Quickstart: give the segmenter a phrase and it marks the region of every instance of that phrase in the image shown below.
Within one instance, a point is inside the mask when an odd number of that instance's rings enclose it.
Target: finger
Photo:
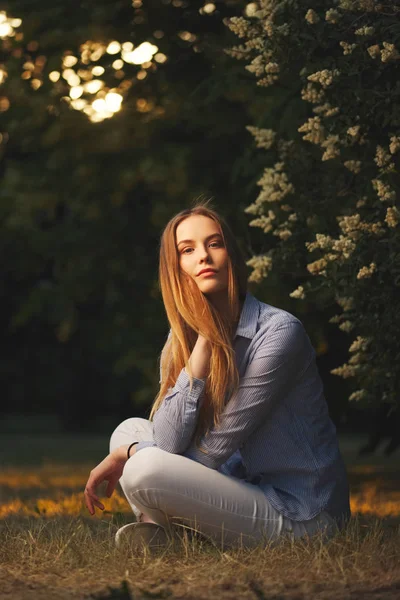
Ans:
[[[94,506],[95,503],[100,504],[100,502],[96,494],[86,487],[84,493],[86,505],[89,511],[92,515],[95,513]]]
[[[104,506],[99,500],[93,500],[93,502],[95,505],[96,506],[102,510],[104,510],[105,507]]]
[[[85,494],[87,498],[90,502],[91,514],[94,514],[94,505],[101,509],[102,511],[105,508],[103,504],[99,499],[97,495],[90,491],[91,490],[85,489]]]
[[[108,483],[106,491],[106,496],[110,498],[115,488],[115,482],[111,480]]]
[[[85,495],[84,493],[86,507],[88,508],[90,514],[94,515],[94,510],[93,505],[90,498],[86,492]]]

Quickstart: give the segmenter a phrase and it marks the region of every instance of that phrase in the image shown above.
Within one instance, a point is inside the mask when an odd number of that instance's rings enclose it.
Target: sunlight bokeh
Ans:
[[[65,51],[59,70],[52,70],[47,76],[50,82],[56,85],[63,101],[67,103],[71,109],[83,112],[94,124],[113,117],[122,108],[124,97],[134,81],[146,79],[148,69],[156,70],[158,65],[167,62],[167,56],[155,45],[146,40],[136,46],[130,41],[120,42],[114,39],[107,44],[88,40],[79,47],[79,52]],[[28,81],[33,90],[38,90],[43,84],[42,70],[47,60],[45,56],[38,56],[34,62],[29,60],[24,63],[21,78]],[[21,19],[9,17],[5,11],[0,11],[0,39],[16,37],[15,29],[23,24]],[[126,76],[124,69],[128,65],[140,67],[136,73]],[[107,85],[102,76],[112,77],[117,80],[114,86]],[[7,77],[7,72],[0,68],[0,85]],[[37,50],[37,41],[28,43],[27,50]],[[9,104],[4,97],[1,111],[8,110]],[[155,31],[154,36],[159,39],[165,34],[161,31]],[[155,108],[150,101],[147,105],[148,110]],[[112,65],[108,64],[108,56],[113,57]],[[139,112],[144,112],[139,106],[135,106]],[[19,33],[19,41],[23,39],[23,34]],[[105,66],[98,64],[103,58]],[[63,81],[67,84],[66,90]]]
[[[21,26],[22,20],[18,18],[14,18],[8,17],[6,11],[0,11],[0,39],[4,39],[8,37],[15,37],[15,29]]]
[[[157,63],[166,62],[167,57],[163,54],[158,52],[158,47],[146,41],[135,47],[132,42],[121,42],[114,40],[107,45],[92,41],[88,41],[80,47],[80,58],[67,53],[63,59],[63,67],[62,76],[67,82],[70,87],[68,96],[62,98],[74,109],[84,112],[92,122],[100,122],[111,117],[121,110],[125,92],[127,88],[122,81],[116,86],[110,89],[101,77],[106,71],[105,67],[99,64],[92,65],[97,62],[105,55],[116,56],[112,63],[112,68],[115,72],[113,76],[125,81],[123,67],[127,64],[142,66],[136,75],[137,80],[143,79],[143,69],[148,69]],[[49,77],[57,77],[53,71]],[[81,67],[87,65],[87,69]],[[74,65],[77,70],[73,70]],[[89,97],[94,94],[94,98]]]

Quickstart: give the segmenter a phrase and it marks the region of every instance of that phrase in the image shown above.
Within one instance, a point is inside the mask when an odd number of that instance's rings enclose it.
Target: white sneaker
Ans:
[[[115,543],[117,548],[121,548],[126,543],[134,549],[143,548],[144,545],[151,549],[156,548],[162,548],[167,546],[168,541],[168,537],[163,527],[154,523],[141,523],[135,522],[133,523],[129,523],[118,529],[118,530],[115,536]]]

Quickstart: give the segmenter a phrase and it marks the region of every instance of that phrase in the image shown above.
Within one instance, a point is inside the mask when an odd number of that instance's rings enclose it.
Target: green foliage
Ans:
[[[83,428],[93,423],[93,414],[113,409],[122,412],[151,404],[158,387],[157,351],[161,350],[167,327],[157,282],[158,246],[162,228],[171,215],[185,207],[200,193],[215,195],[221,212],[236,226],[244,252],[247,224],[242,217],[244,190],[255,173],[249,156],[248,163],[235,150],[246,146],[247,102],[252,94],[251,77],[243,77],[240,67],[226,69],[231,60],[221,51],[229,34],[220,18],[237,7],[221,3],[215,15],[200,14],[201,1],[179,6],[152,1],[134,9],[130,0],[120,2],[100,1],[76,3],[45,1],[38,5],[27,0],[14,0],[0,5],[11,17],[23,20],[12,37],[2,39],[0,64],[5,75],[0,94],[10,105],[2,114],[0,213],[0,270],[6,283],[0,293],[3,338],[8,358],[1,368],[10,404],[37,412],[57,410],[60,406],[65,418]],[[73,69],[90,75],[93,66],[103,67],[104,91],[117,90],[123,96],[122,109],[112,117],[96,123],[66,100],[72,87],[63,77],[53,82],[48,76],[54,71],[63,72],[66,56],[79,59]],[[84,56],[112,42],[154,43],[168,59],[164,64],[153,61],[145,68],[128,62],[118,71],[111,65],[120,55],[103,53],[96,58]],[[179,34],[188,30],[194,35],[192,41],[182,39]],[[96,96],[85,91],[82,97],[90,101]],[[145,79],[136,77],[145,70]]]
[[[400,331],[398,304],[400,261],[399,211],[400,89],[400,39],[399,3],[382,4],[369,0],[340,0],[336,3],[321,1],[312,3],[301,0],[260,0],[251,15],[229,19],[226,24],[244,42],[225,51],[229,55],[247,61],[246,69],[255,76],[257,85],[267,89],[268,108],[255,115],[256,126],[249,126],[258,147],[263,149],[264,169],[258,184],[262,190],[245,212],[256,217],[249,223],[269,236],[271,250],[251,258],[253,272],[249,279],[261,283],[271,272],[297,273],[299,286],[289,296],[299,299],[313,299],[322,306],[338,305],[344,310],[330,320],[342,330],[357,336],[349,348],[352,355],[347,363],[330,372],[346,379],[354,377],[357,387],[348,398],[362,403],[399,402],[398,338]],[[285,118],[275,118],[284,107]],[[288,103],[281,105],[284,92]]]

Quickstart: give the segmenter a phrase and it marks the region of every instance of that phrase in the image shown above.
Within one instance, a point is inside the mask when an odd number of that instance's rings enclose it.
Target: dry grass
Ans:
[[[95,520],[82,516],[74,517],[65,515],[46,518],[14,516],[2,521],[1,532],[0,562],[4,571],[2,582],[3,593],[14,591],[12,598],[71,598],[95,597],[109,588],[119,588],[125,580],[132,598],[208,598],[217,596],[223,598],[306,598],[310,596],[322,598],[355,597],[370,597],[371,590],[393,589],[393,599],[399,597],[400,585],[399,556],[399,526],[374,517],[366,521],[355,517],[346,529],[324,543],[321,536],[305,539],[292,540],[288,538],[274,546],[268,544],[252,549],[237,549],[223,552],[209,542],[203,542],[196,538],[189,540],[184,534],[180,544],[155,553],[117,550],[112,540],[119,524],[113,520]]]
[[[385,463],[379,458],[357,460],[347,451],[347,459],[351,485],[351,499],[353,518],[346,529],[327,541],[320,536],[296,540],[284,539],[278,545],[265,544],[253,549],[240,548],[223,551],[211,543],[197,538],[190,539],[183,533],[180,543],[155,553],[115,549],[114,534],[119,526],[134,519],[125,498],[116,492],[111,499],[101,497],[107,509],[94,518],[89,516],[83,504],[82,492],[92,463],[73,464],[42,461],[41,466],[18,466],[11,460],[0,476],[0,597],[15,600],[67,600],[87,598],[117,598],[121,599],[168,598],[198,599],[216,597],[223,599],[331,599],[335,598],[376,600],[383,598],[398,599],[400,595],[400,563],[399,559],[400,509],[399,475],[396,457]]]

